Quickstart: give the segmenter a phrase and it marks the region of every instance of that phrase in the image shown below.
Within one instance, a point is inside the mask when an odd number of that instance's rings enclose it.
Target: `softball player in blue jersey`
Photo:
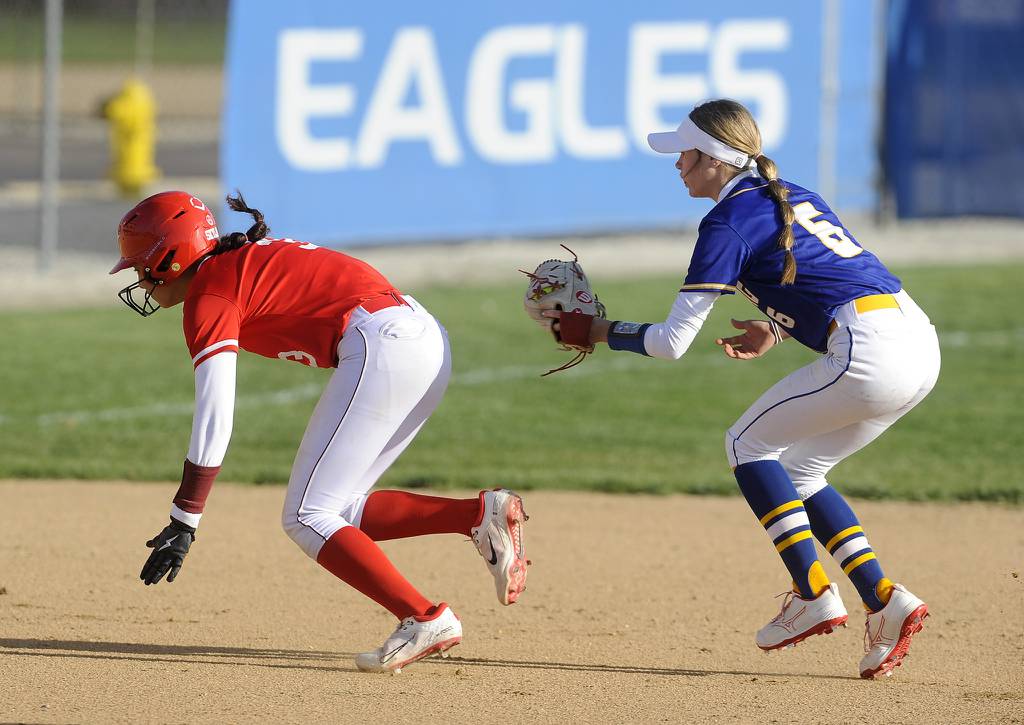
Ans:
[[[846,623],[847,615],[836,584],[830,582],[817,556],[814,538],[833,556],[858,590],[867,610],[865,649],[859,672],[866,679],[899,666],[928,609],[923,601],[886,577],[853,510],[825,477],[836,464],[871,442],[924,398],[936,383],[941,359],[935,329],[901,285],[877,258],[859,245],[821,196],[779,178],[775,164],[761,153],[760,133],[749,111],[732,100],[715,100],[697,106],[675,131],[649,134],[648,142],[656,152],[679,154],[675,165],[691,196],[717,202],[699,225],[698,237],[685,281],[665,322],[653,324],[625,322],[566,320],[566,312],[553,312],[562,330],[583,328],[584,343],[606,342],[612,349],[677,360],[689,347],[719,295],[740,291],[769,318],[731,322],[741,334],[716,340],[728,357],[739,360],[755,359],[790,337],[823,355],[818,360],[788,375],[763,394],[728,431],[724,443],[740,489],[791,574],[794,589],[785,596],[780,613],[756,634],[756,644],[765,651],[786,647]]]

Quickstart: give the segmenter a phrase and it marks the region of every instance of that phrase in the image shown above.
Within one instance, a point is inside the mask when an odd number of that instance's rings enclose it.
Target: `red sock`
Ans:
[[[404,538],[439,533],[457,533],[469,537],[471,528],[479,523],[481,512],[481,501],[479,497],[471,499],[456,499],[437,497],[399,491],[383,490],[374,492],[367,498],[360,523],[360,529],[375,541]]]
[[[364,533],[354,526],[346,526],[337,531],[322,547],[317,557],[317,562],[337,577],[387,609],[400,620],[413,615],[424,615],[434,606],[418,592],[398,571],[378,546]]]

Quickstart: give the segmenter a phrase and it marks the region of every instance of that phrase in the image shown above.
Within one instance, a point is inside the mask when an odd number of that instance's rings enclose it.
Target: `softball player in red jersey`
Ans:
[[[720,99],[697,106],[675,131],[651,134],[647,139],[656,152],[679,154],[675,167],[691,196],[711,199],[716,204],[702,221],[686,278],[665,323],[649,324],[587,320],[570,313],[545,313],[558,318],[562,337],[576,333],[573,343],[607,342],[611,348],[677,360],[687,350],[720,294],[741,291],[769,320],[732,321],[741,334],[716,340],[730,359],[753,359],[790,337],[824,355],[817,361],[787,376],[762,395],[726,433],[726,447],[739,487],[792,575],[794,589],[785,596],[780,614],[757,633],[756,644],[765,651],[791,646],[812,635],[830,632],[848,619],[836,585],[830,583],[817,556],[814,537],[829,551],[856,587],[868,611],[861,675],[889,674],[902,660],[928,609],[923,601],[886,577],[852,509],[825,478],[836,464],[872,441],[926,396],[937,380],[940,352],[934,327],[892,274],[852,237],[822,198],[813,192],[779,179],[775,164],[761,153],[761,136],[754,120],[742,104]]]
[[[180,487],[171,505],[170,524],[146,545],[154,549],[140,575],[147,585],[174,580],[195,536],[208,494],[228,448],[233,418],[236,360],[239,349],[315,367],[335,368],[307,427],[292,468],[281,521],[287,534],[324,568],[396,615],[400,625],[381,647],[356,657],[356,666],[365,671],[398,671],[409,663],[459,644],[463,632],[460,621],[447,604],[430,602],[395,569],[375,541],[450,532],[470,536],[493,575],[501,604],[513,604],[524,589],[527,563],[523,553],[522,525],[525,520],[520,496],[503,489],[481,491],[477,497],[464,501],[396,491],[370,491],[377,480],[405,449],[440,402],[452,371],[446,330],[414,298],[400,293],[375,269],[358,259],[312,244],[268,237],[261,212],[247,207],[241,196],[227,198],[232,209],[253,215],[255,222],[248,232],[220,236],[211,213],[202,201],[184,192],[163,192],[143,201],[125,215],[117,229],[121,258],[110,273],[134,268],[139,278],[118,295],[143,317],[162,307],[184,304],[183,329],[195,372],[196,402],[190,443]]]

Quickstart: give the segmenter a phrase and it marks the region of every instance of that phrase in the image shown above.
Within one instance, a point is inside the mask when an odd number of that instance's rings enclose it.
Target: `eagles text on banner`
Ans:
[[[297,0],[287,4],[252,0],[232,5],[222,165],[225,189],[240,188],[286,234],[319,242],[393,241],[665,227],[699,219],[700,207],[663,179],[675,169],[646,148],[646,133],[671,129],[694,104],[712,97],[731,97],[751,107],[763,132],[765,152],[777,160],[784,177],[808,186],[818,185],[823,136],[838,159],[836,202],[842,208],[867,208],[873,204],[873,12],[871,4],[840,3],[838,18],[825,18],[824,4],[809,0],[776,6],[744,1],[709,9],[664,2],[606,7],[576,0],[552,6],[466,7],[450,14],[405,1],[391,3],[386,14],[374,6]],[[826,42],[826,21],[842,22],[841,42]],[[834,60],[835,79],[824,61]]]

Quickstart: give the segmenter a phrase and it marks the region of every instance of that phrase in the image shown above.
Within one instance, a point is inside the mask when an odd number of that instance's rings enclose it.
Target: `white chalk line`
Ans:
[[[177,402],[87,411],[64,411],[42,414],[25,420],[41,427],[60,425],[78,425],[95,422],[116,422],[149,417],[157,415],[170,416],[192,416],[194,409],[194,401]],[[257,409],[280,406],[317,399],[323,391],[323,384],[308,384],[276,391],[236,396],[235,410]],[[471,386],[539,377],[544,370],[534,364],[480,369],[453,374],[450,386]],[[591,360],[573,370],[573,377],[588,376],[631,368],[643,362],[640,358],[620,358],[606,361]],[[17,420],[8,416],[0,416],[0,424],[14,424]]]
[[[941,347],[961,348],[966,347],[1010,347],[1017,346],[1024,342],[1024,327],[999,331],[951,331],[947,332],[940,329],[938,333]]]
[[[27,423],[43,427],[58,425],[77,425],[94,422],[115,422],[144,418],[156,415],[175,416],[192,416],[195,402],[155,403],[150,405],[87,411],[66,411],[49,413],[22,419],[22,424]],[[949,348],[978,347],[1011,347],[1024,343],[1024,327],[1003,331],[940,331],[940,345]],[[308,384],[285,389],[257,394],[239,395],[236,399],[236,410],[244,410],[288,405],[318,398],[323,390],[323,384]],[[537,378],[544,372],[538,365],[518,365],[479,369],[453,374],[450,386],[470,386]],[[588,360],[570,372],[574,378],[637,368],[651,361],[633,355],[604,360]],[[701,355],[701,364],[722,362],[726,359],[715,351],[713,355],[706,353]],[[0,426],[17,424],[20,420],[11,416],[0,415]],[[696,356],[692,351],[687,357],[691,359]]]

